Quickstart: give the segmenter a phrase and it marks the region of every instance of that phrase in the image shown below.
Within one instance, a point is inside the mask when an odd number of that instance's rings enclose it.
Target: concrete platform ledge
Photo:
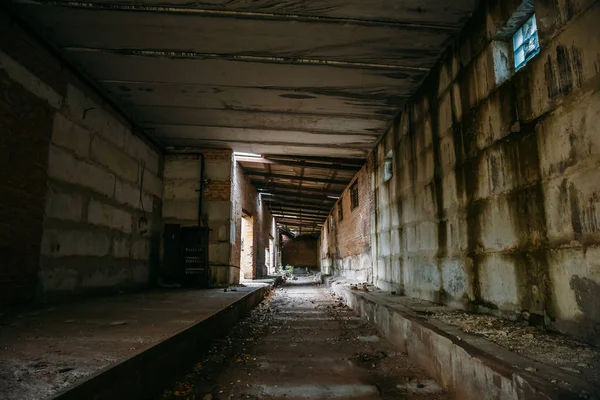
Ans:
[[[328,276],[324,282],[336,294],[345,299],[349,306],[376,326],[385,337],[424,369],[446,389],[455,394],[457,399],[521,399],[525,400],[540,399],[600,399],[600,388],[572,374],[567,373],[558,368],[540,363],[514,353],[481,337],[465,333],[457,328],[419,314],[412,310],[397,303],[400,297],[376,290],[368,292],[350,289],[348,282],[341,282]]]
[[[190,290],[164,290],[94,299],[78,303],[31,310],[15,317],[12,323],[3,326],[0,338],[0,398],[10,400],[22,399],[93,400],[143,399],[160,396],[162,390],[193,365],[214,339],[225,335],[231,327],[262,301],[271,288],[279,281],[274,278],[260,281],[244,282],[243,286],[224,289]]]

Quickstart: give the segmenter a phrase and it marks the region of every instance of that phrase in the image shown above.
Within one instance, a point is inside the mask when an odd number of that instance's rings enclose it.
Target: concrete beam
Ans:
[[[294,176],[290,175],[268,173],[256,171],[249,170],[245,170],[245,174],[249,176],[260,176],[268,178],[281,179],[286,179],[290,180],[312,182],[323,183],[336,184],[347,185],[351,180],[338,180],[323,178]]]

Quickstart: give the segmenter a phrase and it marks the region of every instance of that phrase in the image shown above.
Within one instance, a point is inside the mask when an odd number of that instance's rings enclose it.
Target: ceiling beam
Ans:
[[[271,164],[276,165],[298,167],[319,169],[330,170],[335,170],[357,172],[361,168],[358,166],[351,166],[336,164],[315,163],[311,162],[301,161],[293,161],[270,159],[262,157],[252,157],[236,156],[236,161],[250,163],[254,163]]]
[[[281,223],[278,225],[282,226],[286,226],[289,230],[290,227],[301,228],[313,228],[317,230],[319,232],[323,225],[319,224],[301,224],[285,223]]]
[[[277,223],[280,224],[290,226],[294,226],[301,227],[299,226],[306,227],[318,227],[323,226],[323,223],[316,223],[318,222],[312,223],[303,223],[302,221],[298,221],[284,220],[280,219],[278,220],[276,219]]]
[[[269,190],[267,195],[267,192],[261,192],[263,196],[267,196],[282,197],[293,199],[305,199],[322,200],[328,202],[333,202],[337,201],[337,198],[334,199],[327,196],[322,195],[310,194],[306,194],[299,192],[277,191],[273,191]]]
[[[177,14],[192,15],[204,17],[214,17],[244,19],[290,21],[322,23],[346,25],[379,26],[407,29],[456,32],[459,28],[452,25],[425,23],[420,23],[397,20],[377,20],[336,17],[301,15],[288,13],[284,14],[268,12],[242,11],[230,10],[194,8],[165,4],[161,5],[139,4],[112,2],[77,2],[65,0],[16,0],[15,3],[44,5],[92,10],[120,11],[134,13],[142,12],[147,13]]]
[[[310,156],[300,156],[286,155],[264,154],[263,157],[267,159],[290,160],[297,161],[320,162],[326,162],[344,165],[352,165],[362,167],[365,163],[365,159],[340,158],[332,157]]]
[[[311,193],[319,195],[328,196],[334,196],[336,197],[340,195],[340,192],[330,191],[325,191],[324,189],[307,187],[303,186],[299,187],[295,185],[281,184],[266,181],[252,180],[251,179],[251,183],[260,191],[276,191],[280,190],[287,191],[294,191],[302,193]]]
[[[321,203],[303,202],[287,202],[283,200],[279,199],[270,199],[264,198],[261,200],[269,203],[288,207],[289,208],[309,209],[318,210],[323,210],[329,212],[333,207],[333,203],[331,206],[326,204]]]
[[[275,217],[276,220],[291,220],[301,222],[308,222],[323,223],[325,222],[327,218],[304,217],[298,218],[289,217],[284,215],[280,215]]]
[[[309,220],[313,221],[324,222],[327,218],[328,217],[312,216],[294,216],[282,214],[275,216],[276,219],[281,218],[285,219],[304,220]]]
[[[277,210],[289,211],[298,212],[305,212],[322,213],[327,216],[332,209],[320,208],[317,207],[313,208],[309,206],[300,207],[296,207],[289,205],[279,204],[275,204],[271,203],[271,207],[272,211]]]
[[[113,54],[121,56],[144,57],[149,58],[172,59],[199,60],[213,59],[242,62],[281,64],[306,65],[313,66],[324,66],[342,68],[377,70],[388,70],[392,71],[396,70],[411,71],[423,73],[429,72],[430,68],[405,65],[376,63],[370,63],[338,60],[318,59],[300,58],[276,56],[262,56],[219,53],[198,52],[190,51],[183,51],[172,49],[138,49],[106,48],[66,46],[60,49],[64,51],[83,53],[96,53]]]
[[[283,213],[293,215],[299,215],[320,216],[318,217],[324,216],[328,216],[329,212],[323,210],[317,211],[319,210],[305,210],[289,209],[285,209],[282,207],[273,207],[271,210],[272,213]]]
[[[348,185],[352,179],[344,180],[333,180],[325,178],[307,177],[302,177],[290,175],[280,174],[272,174],[258,171],[254,171],[249,169],[245,169],[244,171],[247,176],[260,176],[268,178],[283,179],[288,179],[290,180],[323,183],[335,184]]]

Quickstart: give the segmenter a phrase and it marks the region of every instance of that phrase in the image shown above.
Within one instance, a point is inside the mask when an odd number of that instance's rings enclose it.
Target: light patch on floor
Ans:
[[[359,397],[380,394],[376,386],[355,384],[342,384],[338,385],[330,385],[326,386],[308,385],[280,386],[272,386],[262,385],[252,386],[247,390],[245,394],[268,396],[273,396],[277,398],[288,397],[310,399],[331,399],[335,398],[348,399]]]

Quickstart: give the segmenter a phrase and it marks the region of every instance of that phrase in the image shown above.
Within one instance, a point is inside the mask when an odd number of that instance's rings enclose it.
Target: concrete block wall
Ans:
[[[235,241],[232,246],[231,261],[232,269],[235,275],[234,281],[239,283],[240,275],[241,239],[242,235],[241,230],[241,218],[244,213],[252,217],[253,223],[253,269],[252,278],[262,277],[267,275],[267,263],[265,259],[266,254],[265,250],[269,248],[269,240],[273,239],[276,247],[278,244],[278,239],[275,233],[275,222],[266,202],[261,201],[260,197],[255,187],[238,163],[233,161],[232,173],[231,212],[232,217],[231,221],[236,230],[235,235]]]
[[[231,245],[229,236],[231,208],[230,202],[231,192],[232,154],[231,150],[200,150],[197,154],[165,154],[164,171],[164,190],[163,213],[164,223],[173,223],[185,226],[198,226],[199,193],[201,174],[201,161],[200,154],[204,154],[205,162],[205,171],[204,176],[209,182],[203,193],[203,210],[204,218],[211,230],[209,237],[209,260],[212,278],[216,284],[229,284],[232,278],[230,268]]]
[[[160,153],[151,145],[133,134],[130,125],[36,42],[0,14],[0,77],[2,92],[0,123],[9,129],[2,129],[3,154],[2,161],[3,178],[0,186],[9,194],[1,200],[3,257],[0,283],[3,303],[17,303],[31,300],[35,296],[45,299],[60,295],[147,286],[156,272],[162,190],[162,159]]]
[[[372,232],[374,213],[374,202],[373,179],[374,158],[371,153],[363,167],[356,175],[354,179],[341,195],[336,205],[332,210],[327,221],[321,231],[320,246],[320,259],[321,271],[328,274],[333,274],[362,281],[372,282],[373,276],[373,260],[371,256],[372,244]],[[359,203],[357,207],[352,209],[351,205],[350,188],[357,180],[358,184]],[[343,207],[343,220],[339,219],[338,207]]]
[[[320,252],[319,247],[319,239],[313,236],[307,235],[299,236],[295,238],[286,235],[282,235],[281,247],[282,255],[282,265],[291,265],[295,267],[301,268],[318,269]]]
[[[599,344],[600,314],[594,305],[600,304],[600,223],[600,131],[600,67],[600,38],[596,25],[600,15],[600,1],[563,2],[558,0],[534,1],[542,51],[515,73],[505,31],[510,19],[528,15],[519,1],[485,1],[417,94],[399,114],[392,128],[374,150],[374,221],[372,241],[373,279],[379,287],[450,305],[515,318],[531,314],[530,320]],[[393,179],[384,182],[384,160],[390,149],[393,153]]]

